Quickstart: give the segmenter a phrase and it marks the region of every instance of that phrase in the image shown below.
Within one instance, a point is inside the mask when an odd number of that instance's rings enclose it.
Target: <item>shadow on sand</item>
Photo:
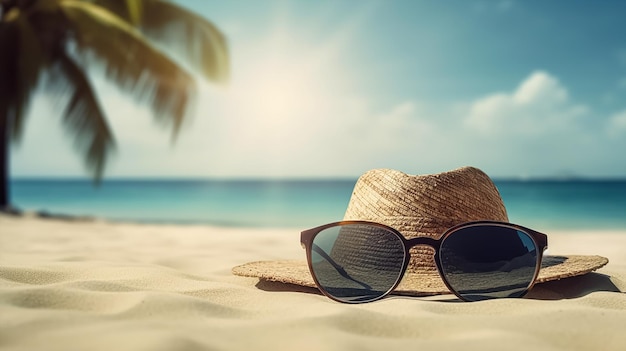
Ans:
[[[575,298],[582,297],[594,292],[610,292],[625,293],[617,286],[624,286],[624,282],[614,281],[618,279],[604,274],[592,272],[584,275],[566,278],[564,279],[537,284],[533,288],[527,295],[527,298],[533,299],[548,300],[570,299]]]

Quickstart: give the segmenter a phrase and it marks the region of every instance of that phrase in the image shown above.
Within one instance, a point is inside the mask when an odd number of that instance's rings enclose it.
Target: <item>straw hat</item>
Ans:
[[[358,179],[343,220],[366,220],[380,223],[396,229],[408,239],[420,236],[438,238],[449,228],[461,223],[478,220],[490,220],[508,222],[507,213],[497,188],[486,174],[477,168],[466,167],[438,174],[411,176],[395,170],[385,169],[372,170],[364,174]],[[435,251],[431,248],[418,246],[411,249],[411,259],[401,284],[393,293],[418,296],[450,293],[438,273],[433,257]],[[305,260],[300,261],[287,260],[279,261],[261,261],[248,263],[233,268],[233,273],[240,276],[257,277],[263,280],[293,284],[310,287],[316,287]],[[536,282],[540,283],[589,273],[607,264],[609,259],[599,256],[567,255],[569,256],[544,256],[541,269]]]

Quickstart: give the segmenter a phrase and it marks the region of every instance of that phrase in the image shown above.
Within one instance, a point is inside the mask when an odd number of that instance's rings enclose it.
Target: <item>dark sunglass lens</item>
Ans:
[[[372,301],[378,299],[387,294],[401,277],[405,254],[403,242],[396,234],[385,228],[366,224],[346,224],[325,229],[316,235],[312,243],[311,258],[312,270],[321,289],[334,298],[342,302],[355,303]]]
[[[462,228],[454,232],[443,240],[440,251],[440,260],[442,272],[451,288],[466,300],[473,301],[493,298],[512,297],[519,297],[524,295],[532,283],[538,263],[538,254],[536,244],[528,234],[515,228],[496,225],[479,225]]]

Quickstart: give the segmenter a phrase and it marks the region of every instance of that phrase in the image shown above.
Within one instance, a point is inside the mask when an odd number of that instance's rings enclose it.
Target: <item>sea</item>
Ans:
[[[277,227],[305,229],[334,221],[341,220],[351,196],[356,179],[290,180],[267,180],[143,179],[106,179],[97,187],[88,179],[14,179],[10,182],[12,203],[18,208],[27,211],[37,211],[55,215],[85,216],[120,221],[250,227]],[[548,180],[494,179],[503,199],[511,222],[538,230],[563,229],[571,230],[604,229],[626,230],[626,180],[552,179]]]

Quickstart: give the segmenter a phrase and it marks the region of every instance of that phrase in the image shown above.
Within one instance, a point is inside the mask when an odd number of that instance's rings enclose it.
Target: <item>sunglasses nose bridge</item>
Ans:
[[[439,269],[437,263],[437,253],[440,247],[440,240],[429,237],[417,237],[406,240],[406,250],[408,254],[407,261],[409,271],[421,271],[425,270],[430,271],[438,271]]]
[[[440,246],[440,240],[435,239],[428,237],[418,237],[407,240],[406,246],[407,250],[409,250],[414,247],[417,246],[426,246],[430,247],[436,251],[438,251]]]

